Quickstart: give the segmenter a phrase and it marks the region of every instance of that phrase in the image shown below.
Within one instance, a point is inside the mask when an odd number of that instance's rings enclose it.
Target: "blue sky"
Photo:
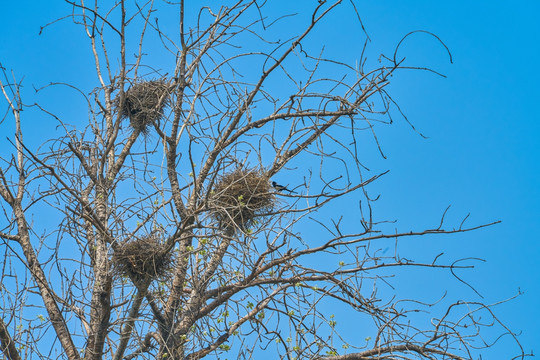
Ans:
[[[446,206],[451,205],[448,222],[455,224],[470,212],[469,225],[499,220],[503,223],[474,233],[434,239],[420,239],[408,242],[403,251],[413,253],[424,252],[426,257],[444,251],[448,257],[477,257],[486,259],[465,277],[491,303],[515,295],[520,288],[524,295],[500,307],[499,316],[516,332],[522,331],[521,341],[526,351],[539,350],[540,336],[537,321],[540,316],[540,271],[537,264],[540,253],[538,226],[540,222],[539,158],[540,112],[538,103],[540,76],[535,67],[540,54],[539,2],[465,1],[440,2],[430,1],[361,1],[359,11],[371,40],[369,47],[369,61],[375,62],[379,53],[391,53],[403,35],[413,30],[427,30],[440,37],[452,52],[453,64],[449,63],[447,52],[433,38],[420,34],[410,37],[400,51],[410,65],[430,67],[446,75],[442,78],[426,72],[404,71],[396,75],[389,90],[412,123],[427,139],[422,138],[397,116],[394,126],[381,128],[378,135],[387,159],[372,160],[369,165],[374,170],[392,170],[371,190],[382,194],[378,206],[379,213],[387,219],[398,219],[397,228],[421,228],[436,224]],[[25,92],[32,93],[32,86],[39,87],[55,81],[96,85],[87,44],[81,45],[82,36],[66,23],[53,27],[39,37],[40,27],[70,10],[59,2],[27,1],[2,3],[4,18],[0,25],[0,62],[20,79],[24,76]],[[358,31],[358,23],[348,22],[343,13],[338,12],[323,26],[316,40],[326,43],[326,51],[353,64],[359,56],[364,41],[353,44],[345,33]],[[476,296],[468,288],[449,279],[452,289],[466,297]],[[87,115],[83,102],[72,108],[72,116]],[[42,137],[41,127],[37,124],[35,133],[27,136]],[[421,287],[408,286],[410,291],[422,291]],[[51,103],[51,107],[62,107],[61,103]]]
[[[505,2],[497,1],[457,2],[438,2],[424,1],[406,2],[388,1],[384,2],[370,2],[365,11],[364,21],[374,45],[389,46],[410,30],[425,29],[437,34],[451,50],[455,64],[449,65],[444,51],[429,39],[411,38],[404,49],[413,63],[431,66],[447,75],[446,79],[415,73],[397,76],[394,94],[403,110],[418,129],[430,139],[422,140],[399,121],[380,142],[387,145],[388,160],[384,163],[391,171],[391,179],[383,180],[381,191],[395,217],[406,224],[421,219],[435,218],[446,205],[452,204],[451,217],[456,219],[470,212],[470,223],[502,220],[501,224],[482,231],[440,241],[439,250],[487,259],[468,278],[487,299],[494,301],[515,293],[519,287],[526,295],[502,307],[500,315],[517,331],[523,331],[522,343],[526,349],[534,349],[540,342],[540,332],[535,320],[540,314],[538,299],[540,288],[540,272],[536,264],[540,251],[537,230],[540,215],[539,162],[540,111],[537,105],[539,74],[529,69],[540,54],[540,31],[535,16],[540,9],[540,3],[531,1]]]
[[[540,344],[540,332],[535,322],[539,315],[538,299],[540,288],[540,272],[536,264],[540,251],[537,230],[540,215],[539,162],[540,111],[537,105],[539,74],[529,70],[540,54],[540,31],[535,16],[540,9],[540,3],[531,1],[505,2],[497,1],[457,2],[433,2],[427,1],[403,2],[391,1],[386,2],[371,2],[365,12],[364,20],[375,46],[390,46],[409,30],[424,29],[437,34],[451,50],[455,64],[449,65],[444,52],[435,42],[420,36],[411,39],[404,49],[413,63],[429,66],[446,74],[446,79],[415,73],[396,76],[394,94],[403,110],[418,129],[430,139],[421,140],[402,122],[390,128],[381,141],[387,148],[388,160],[384,163],[391,171],[391,179],[383,180],[381,192],[400,222],[414,223],[417,218],[434,219],[446,205],[452,204],[451,217],[456,219],[471,212],[470,223],[502,220],[501,224],[479,232],[442,240],[438,249],[486,259],[468,278],[487,299],[494,301],[514,293],[519,288],[526,294],[515,301],[502,307],[501,316],[517,331],[523,330],[522,343],[527,350]]]

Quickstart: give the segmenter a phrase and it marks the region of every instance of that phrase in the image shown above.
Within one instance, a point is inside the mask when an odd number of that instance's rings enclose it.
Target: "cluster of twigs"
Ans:
[[[169,99],[171,88],[169,82],[163,78],[161,79],[146,81],[141,81],[136,83],[125,92],[123,102],[119,97],[116,101],[121,118],[129,118],[131,127],[136,131],[146,133],[151,125],[156,123],[163,117],[165,108],[169,103]]]
[[[112,259],[116,269],[119,274],[126,276],[136,281],[144,281],[167,277],[173,263],[172,253],[168,251],[157,235],[150,235],[122,243],[115,248]]]
[[[239,168],[226,174],[219,179],[211,193],[210,200],[214,218],[219,222],[221,227],[228,229],[238,228],[243,229],[248,228],[254,224],[256,218],[270,211],[275,204],[276,198],[269,182],[269,179],[265,171],[261,169],[252,169]]]

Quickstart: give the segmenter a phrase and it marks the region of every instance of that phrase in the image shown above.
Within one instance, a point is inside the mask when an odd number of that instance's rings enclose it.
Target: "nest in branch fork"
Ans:
[[[167,250],[165,246],[157,235],[150,235],[125,242],[119,244],[114,251],[112,259],[116,269],[120,274],[127,276],[136,281],[154,280],[154,279],[166,277],[173,264],[173,259],[172,252]]]
[[[276,200],[267,175],[262,169],[249,169],[239,168],[224,175],[218,179],[210,197],[210,204],[213,216],[225,229],[231,229],[235,228],[246,229],[253,225],[255,218],[272,210]]]
[[[121,104],[119,98],[116,99],[116,103],[119,108],[119,111],[122,118],[129,118],[131,127],[135,130],[147,133],[149,126],[159,121],[164,116],[164,109],[169,103],[171,91],[171,84],[164,79],[158,79],[149,81],[141,81],[134,84],[126,91],[124,100]]]

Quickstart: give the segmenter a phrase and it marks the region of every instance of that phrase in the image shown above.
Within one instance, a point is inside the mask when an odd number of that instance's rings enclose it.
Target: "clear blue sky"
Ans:
[[[485,298],[485,302],[496,302],[516,294],[519,288],[525,295],[499,308],[499,316],[516,332],[522,331],[521,341],[526,351],[540,351],[540,330],[537,323],[540,315],[540,273],[538,262],[540,251],[538,229],[540,213],[540,144],[540,111],[538,105],[540,77],[536,67],[540,54],[539,2],[535,0],[510,2],[496,1],[361,1],[359,11],[371,40],[369,51],[372,62],[380,52],[390,54],[401,37],[412,30],[427,30],[438,35],[452,51],[454,63],[450,64],[445,50],[432,39],[423,35],[416,35],[405,42],[401,51],[411,65],[431,67],[447,75],[445,79],[427,73],[402,72],[395,76],[390,91],[410,120],[428,139],[423,139],[398,117],[394,126],[383,128],[378,134],[387,158],[371,162],[373,170],[392,170],[372,189],[382,194],[378,207],[387,219],[398,219],[398,228],[431,226],[445,209],[451,203],[449,221],[455,223],[470,212],[469,225],[500,220],[501,224],[475,233],[408,243],[405,252],[426,252],[427,256],[444,251],[450,257],[478,257],[487,260],[465,276]],[[81,46],[81,33],[73,32],[73,26],[59,25],[38,36],[40,27],[69,11],[60,1],[26,1],[3,2],[0,8],[4,16],[0,26],[0,60],[3,66],[13,71],[19,79],[23,77],[27,92],[54,81],[97,85],[86,42]],[[359,31],[356,24],[345,22],[338,12],[326,26],[319,39],[327,43],[327,51],[352,63],[359,57],[362,45],[342,42],[344,31]],[[462,293],[465,299],[476,295],[466,287],[453,282],[452,289]],[[80,109],[73,109],[73,116],[87,116],[83,103]],[[413,287],[413,291],[421,291],[421,287]],[[32,134],[38,139],[42,132]]]

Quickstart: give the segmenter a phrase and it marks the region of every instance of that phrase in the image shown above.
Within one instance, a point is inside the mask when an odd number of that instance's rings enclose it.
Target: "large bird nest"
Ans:
[[[143,237],[121,243],[115,248],[112,259],[116,269],[120,274],[129,277],[135,281],[151,281],[160,278],[166,278],[173,263],[173,257],[171,251],[167,251],[165,246],[157,235],[149,235]]]
[[[126,91],[124,100],[121,104],[118,97],[116,101],[121,117],[130,119],[130,125],[134,130],[146,133],[151,125],[159,121],[164,116],[164,108],[168,105],[171,91],[170,83],[163,79],[159,79],[148,81],[141,81],[134,84]]]
[[[227,174],[218,179],[210,197],[212,212],[213,217],[217,220],[222,228],[229,230],[236,228],[246,229],[255,224],[255,219],[272,210],[275,202],[275,196],[270,184],[267,174],[262,169],[249,169],[239,168]]]

